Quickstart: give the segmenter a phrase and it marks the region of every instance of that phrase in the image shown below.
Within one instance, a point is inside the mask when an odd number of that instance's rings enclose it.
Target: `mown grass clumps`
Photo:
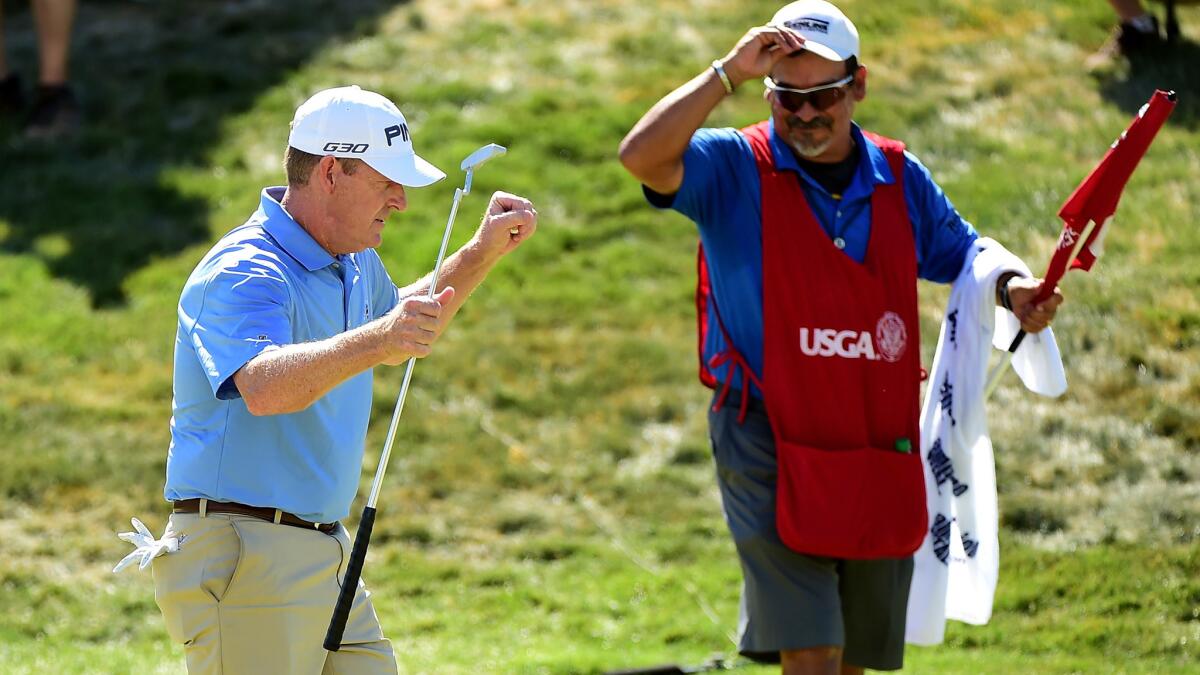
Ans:
[[[680,216],[652,210],[615,158],[619,138],[654,101],[725,53],[747,26],[768,19],[780,3],[669,0],[392,2],[349,0],[332,14],[310,1],[188,5],[185,12],[144,2],[81,7],[74,72],[84,88],[89,122],[79,139],[55,149],[5,145],[9,170],[0,186],[0,555],[0,659],[6,673],[178,670],[144,575],[107,573],[128,548],[114,537],[135,513],[159,533],[167,520],[161,490],[168,439],[175,304],[182,281],[213,240],[254,211],[259,187],[281,181],[281,156],[294,107],[317,89],[354,82],[394,97],[409,118],[417,150],[451,175],[449,181],[409,193],[409,209],[389,221],[380,255],[401,285],[427,272],[436,253],[462,156],[487,141],[508,145],[510,154],[480,172],[459,214],[453,246],[467,241],[491,190],[529,195],[541,212],[540,234],[494,270],[416,373],[397,436],[365,577],[405,671],[575,673],[668,662],[696,663],[732,645],[741,583],[714,481],[704,413],[710,393],[696,384],[693,324],[695,229]],[[913,672],[1189,672],[1200,657],[1200,416],[1200,271],[1200,173],[1195,56],[1200,14],[1186,9],[1180,55],[1149,70],[1088,77],[1081,65],[1114,23],[1102,1],[844,1],[861,31],[870,89],[855,113],[864,126],[907,141],[967,219],[1041,271],[1061,227],[1054,212],[1157,85],[1177,88],[1182,103],[1130,182],[1094,272],[1068,274],[1056,329],[1071,387],[1058,401],[1038,400],[1008,375],[989,405],[1004,540],[995,615],[987,627],[950,626],[946,648],[909,651]],[[373,473],[403,371],[380,368],[363,473]],[[714,111],[710,124],[742,127],[766,115],[758,83],[746,83]],[[35,56],[30,16],[18,8],[6,24],[14,69],[31,70]],[[922,286],[923,361],[928,366],[947,289]]]

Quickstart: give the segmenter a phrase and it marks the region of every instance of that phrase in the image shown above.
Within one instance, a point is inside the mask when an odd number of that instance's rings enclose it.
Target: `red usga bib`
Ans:
[[[764,367],[762,387],[777,446],[778,470],[776,523],[782,541],[794,550],[815,555],[857,559],[907,557],[921,545],[927,525],[923,470],[919,454],[919,414],[920,348],[916,292],[917,270],[914,239],[903,192],[903,143],[873,135],[870,139],[883,150],[896,181],[874,186],[870,239],[862,265],[835,247],[815,217],[793,172],[776,170],[769,143],[770,127],[764,122],[742,130],[752,147],[761,180],[764,331]]]

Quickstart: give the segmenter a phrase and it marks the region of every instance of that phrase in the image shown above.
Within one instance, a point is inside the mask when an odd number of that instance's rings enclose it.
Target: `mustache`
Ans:
[[[801,120],[797,117],[790,117],[786,120],[790,130],[803,130],[832,129],[832,120],[824,117],[818,117],[808,121]]]

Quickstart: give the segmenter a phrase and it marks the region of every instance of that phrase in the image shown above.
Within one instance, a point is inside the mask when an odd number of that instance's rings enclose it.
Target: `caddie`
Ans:
[[[743,570],[739,651],[752,658],[782,663],[783,673],[859,673],[865,668],[890,670],[902,667],[905,613],[915,551],[925,537],[928,521],[918,438],[920,363],[916,279],[946,283],[956,279],[977,236],[915,156],[900,142],[865,131],[853,122],[854,107],[866,98],[868,75],[855,26],[837,7],[821,0],[803,0],[783,6],[767,24],[750,29],[726,55],[660,100],[636,124],[621,143],[620,161],[640,181],[651,205],[681,212],[696,223],[702,243],[698,295],[702,381],[717,390],[708,419],[722,504]],[[1058,293],[1036,307],[1032,302],[1041,280],[1005,273],[996,280],[996,304],[1010,308],[1026,331],[1037,332],[1049,325],[1063,296]],[[729,94],[761,84],[770,117],[743,129],[700,128],[712,110]]]
[[[340,652],[326,653],[322,642],[350,550],[349,536],[339,521],[348,515],[359,480],[372,397],[372,368],[425,357],[467,297],[499,260],[535,233],[538,215],[527,199],[497,191],[472,239],[445,261],[436,295],[429,300],[429,275],[403,288],[395,287],[376,252],[389,216],[408,207],[408,188],[428,186],[445,175],[413,151],[412,129],[394,102],[351,85],[318,92],[296,110],[285,155],[287,185],[262,189],[259,207],[244,224],[222,237],[198,264],[184,286],[179,304],[175,350],[173,415],[164,494],[173,507],[162,545],[169,552],[153,560],[156,595],[170,638],[184,647],[189,672],[240,674],[396,673],[397,663],[365,587],[360,582]]]

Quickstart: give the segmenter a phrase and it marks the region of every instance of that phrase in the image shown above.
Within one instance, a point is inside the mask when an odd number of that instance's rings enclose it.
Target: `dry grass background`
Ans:
[[[0,197],[0,574],[0,660],[6,672],[179,672],[180,652],[166,641],[146,576],[107,573],[126,548],[114,536],[134,513],[161,529],[174,307],[184,277],[214,239],[253,211],[259,186],[278,182],[287,121],[296,105],[315,89],[353,81],[393,97],[410,118],[419,152],[447,168],[483,142],[505,143],[511,153],[481,173],[458,221],[460,242],[489,190],[502,188],[533,197],[543,217],[539,237],[496,271],[417,375],[392,461],[367,573],[406,672],[585,672],[671,660],[695,662],[732,645],[739,573],[720,516],[704,426],[705,391],[694,382],[691,302],[695,234],[681,217],[652,212],[615,160],[616,142],[653,100],[695,73],[776,8],[768,3],[476,0],[342,3],[339,12],[320,2],[179,3],[178,8],[111,0],[82,7],[76,65],[92,117],[75,143],[51,149],[8,143]],[[1040,268],[1060,228],[1053,213],[1157,84],[1173,85],[1185,98],[1128,188],[1104,258],[1092,275],[1071,274],[1064,285],[1070,300],[1056,326],[1072,388],[1060,401],[1037,400],[1008,378],[991,405],[1000,484],[1005,549],[996,616],[987,628],[952,626],[946,648],[909,651],[914,672],[1195,672],[1200,640],[1200,263],[1200,84],[1195,70],[1200,14],[1184,13],[1186,41],[1175,56],[1133,72],[1083,73],[1082,61],[1102,40],[1112,17],[1100,1],[843,2],[862,32],[871,93],[858,112],[864,126],[907,140],[968,219]],[[391,221],[381,252],[398,282],[428,270],[454,184],[414,192],[411,210]],[[372,473],[401,372],[380,371],[365,474]],[[721,106],[710,123],[741,126],[764,115],[757,93],[746,91]],[[926,362],[947,290],[922,289]],[[13,64],[31,64],[32,40],[15,38]],[[28,36],[29,17],[19,13],[6,23],[8,33]]]

